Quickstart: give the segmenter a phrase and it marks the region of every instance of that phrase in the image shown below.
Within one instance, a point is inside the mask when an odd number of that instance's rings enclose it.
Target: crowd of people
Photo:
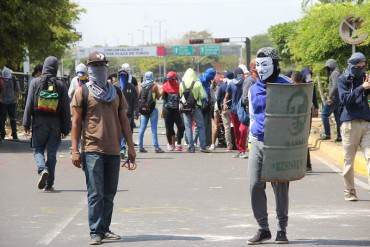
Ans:
[[[144,146],[144,136],[149,120],[151,127],[151,138],[155,153],[163,153],[158,137],[158,117],[164,118],[167,144],[167,152],[199,152],[208,153],[219,147],[224,147],[228,151],[237,150],[233,157],[243,159],[248,158],[251,203],[254,216],[259,226],[259,230],[247,243],[252,244],[259,244],[271,238],[268,221],[267,211],[266,182],[261,179],[261,172],[265,153],[264,146],[266,99],[266,83],[292,84],[312,83],[312,71],[308,68],[281,76],[278,54],[274,48],[266,47],[259,50],[250,65],[250,71],[243,64],[231,71],[217,71],[213,68],[207,68],[199,77],[192,68],[187,69],[180,79],[176,71],[169,71],[163,84],[158,83],[151,71],[145,72],[140,83],[132,74],[129,64],[123,64],[114,81],[108,75],[108,60],[104,54],[97,52],[90,53],[86,63],[76,66],[76,75],[72,80],[68,89],[65,84],[57,78],[58,62],[57,58],[52,56],[46,58],[42,67],[35,68],[34,78],[28,86],[27,100],[23,117],[23,124],[26,134],[32,134],[31,143],[39,177],[37,187],[47,192],[54,191],[56,156],[62,138],[71,133],[71,155],[73,165],[84,170],[88,195],[88,215],[91,240],[91,244],[101,244],[103,239],[117,240],[121,237],[110,230],[110,226],[113,209],[113,202],[117,189],[121,159],[129,163],[135,163],[136,153],[134,146],[133,135],[136,120],[140,119],[138,134],[138,153],[149,152]],[[337,126],[337,142],[342,141],[345,155],[344,170],[345,191],[344,198],[348,201],[358,200],[354,184],[353,162],[358,147],[363,148],[370,174],[370,76],[366,74],[366,57],[361,53],[355,53],[349,58],[347,68],[341,73],[335,60],[329,59],[324,66],[328,70],[329,94],[321,115],[324,127],[323,140],[331,139],[329,116],[334,113]],[[17,81],[12,78],[11,70],[4,67],[0,84],[0,129],[1,139],[6,135],[4,125],[7,114],[10,119],[13,139],[17,139],[15,108],[17,96],[20,90]],[[271,182],[275,196],[278,222],[276,238],[276,243],[288,243],[286,229],[288,224],[289,182]],[[318,105],[315,89],[312,104],[312,116],[318,116]],[[307,161],[307,171],[312,170],[309,151]],[[162,98],[163,105],[160,110],[156,102]]]

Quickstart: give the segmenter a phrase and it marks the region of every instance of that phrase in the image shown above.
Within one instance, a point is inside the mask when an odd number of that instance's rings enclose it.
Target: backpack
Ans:
[[[176,93],[168,93],[166,98],[164,106],[166,109],[170,109],[177,110],[179,109],[179,101],[180,99],[178,94]]]
[[[56,78],[49,78],[47,77],[46,79],[42,79],[41,83],[38,86],[35,92],[34,99],[35,99],[34,104],[34,110],[35,112],[47,115],[56,115],[58,111],[59,102],[60,98],[60,93],[58,92],[58,88],[56,84]]]
[[[144,88],[140,91],[138,103],[139,110],[140,114],[145,115],[150,115],[153,111],[155,108],[156,103],[152,95],[152,89],[154,85],[154,83],[152,86],[145,88]]]
[[[243,125],[248,126],[249,126],[249,120],[250,122],[249,114],[246,110],[244,104],[242,102],[242,98],[240,98],[237,105],[237,115],[239,120]]]
[[[81,85],[82,89],[82,120],[84,121],[86,117],[88,105],[88,100],[89,90],[86,84],[82,84],[84,85]],[[122,99],[122,94],[120,88],[119,88],[116,86],[114,86],[119,97],[121,103]]]
[[[195,108],[196,108],[197,104],[197,102],[192,92],[193,87],[194,87],[195,82],[194,80],[189,88],[186,88],[185,83],[186,82],[182,82],[181,84],[184,90],[183,95],[181,98],[179,106],[180,106],[180,111],[184,113],[192,113]]]

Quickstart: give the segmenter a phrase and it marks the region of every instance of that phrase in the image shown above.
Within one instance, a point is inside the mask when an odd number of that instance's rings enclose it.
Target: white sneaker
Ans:
[[[168,144],[167,146],[167,150],[170,151],[174,151],[175,147],[176,146]]]
[[[209,150],[214,151],[215,149],[215,145],[213,144],[211,144],[209,148]]]

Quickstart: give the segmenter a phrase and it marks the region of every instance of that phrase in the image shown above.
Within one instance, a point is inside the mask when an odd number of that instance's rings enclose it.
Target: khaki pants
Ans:
[[[344,151],[344,168],[343,172],[345,188],[345,193],[355,189],[354,184],[354,161],[357,150],[359,146],[361,147],[365,157],[367,165],[368,176],[369,186],[370,184],[370,122],[362,120],[351,120],[353,121],[343,122],[341,128],[342,140]]]
[[[225,111],[223,110],[221,114],[222,119],[225,131],[225,137],[228,149],[229,148],[233,147],[232,146],[231,130],[231,126],[230,113],[229,111]]]

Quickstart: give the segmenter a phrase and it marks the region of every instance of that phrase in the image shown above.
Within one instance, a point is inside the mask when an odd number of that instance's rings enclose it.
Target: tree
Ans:
[[[332,3],[330,4],[341,3],[350,3],[354,1],[352,0],[318,0],[319,3],[323,4]],[[314,1],[312,0],[302,0],[301,4],[302,8],[302,10],[306,11],[308,9],[309,5],[313,6],[314,5]],[[365,0],[358,0],[353,2],[357,3],[355,4],[360,4],[364,3]]]
[[[344,66],[351,53],[351,46],[342,41],[339,35],[338,30],[339,24],[346,16],[353,15],[361,17],[364,19],[363,27],[359,32],[366,32],[370,35],[370,3],[365,3],[361,5],[353,5],[349,3],[343,4],[322,4],[316,5],[310,9],[304,17],[297,23],[295,33],[288,43],[288,46],[295,61],[305,65],[313,65],[316,63],[321,63],[330,58],[335,58]],[[366,42],[358,46],[357,50],[361,51],[365,54],[370,54],[370,39],[368,38]]]
[[[189,43],[189,39],[208,39],[212,38],[212,33],[209,32],[205,30],[201,31],[190,31],[184,34],[182,37],[180,42],[183,44],[187,44]]]
[[[260,35],[256,35],[251,38],[251,52],[252,56],[254,56],[260,48],[264,47],[268,47],[273,46],[273,42],[271,40],[270,36],[267,34],[258,34]]]
[[[268,33],[272,41],[275,45],[278,50],[281,59],[284,64],[288,65],[292,63],[292,59],[291,50],[289,44],[292,39],[296,36],[296,30],[297,22],[293,21],[291,22],[283,23],[273,26],[268,29]]]
[[[0,43],[3,49],[0,49],[0,66],[6,63],[14,67],[18,68],[28,50],[31,61],[42,61],[47,55],[54,55],[60,57],[69,46],[72,43],[80,39],[80,35],[75,30],[73,26],[74,22],[78,20],[79,15],[83,10],[76,4],[68,0],[40,0],[36,1],[26,0],[2,0],[0,3],[0,22]]]

